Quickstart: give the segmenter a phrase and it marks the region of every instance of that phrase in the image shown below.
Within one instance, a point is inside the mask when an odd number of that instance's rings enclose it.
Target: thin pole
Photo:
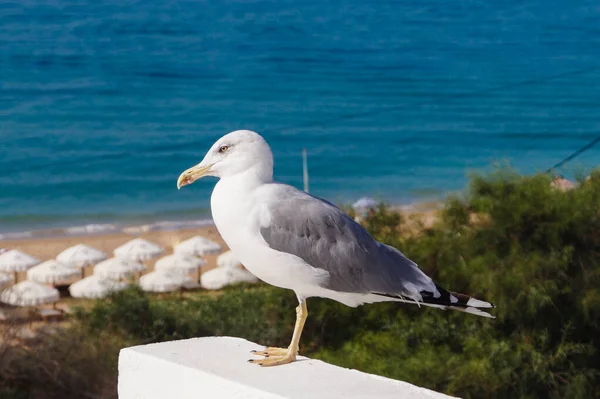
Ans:
[[[306,148],[303,148],[302,154],[303,160],[303,175],[304,187],[304,191],[308,193],[309,191],[309,179],[307,161],[307,153]]]

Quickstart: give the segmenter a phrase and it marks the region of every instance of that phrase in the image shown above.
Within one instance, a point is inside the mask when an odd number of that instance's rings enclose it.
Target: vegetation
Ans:
[[[438,222],[431,228],[422,228],[418,234],[403,234],[405,223],[402,216],[383,205],[365,220],[366,227],[378,240],[400,248],[443,286],[495,302],[495,321],[466,314],[392,303],[374,304],[352,309],[329,300],[309,299],[309,317],[302,340],[302,353],[333,363],[391,377],[465,398],[600,398],[600,357],[597,351],[600,340],[600,173],[593,174],[590,180],[567,192],[553,190],[546,175],[523,177],[506,170],[487,177],[474,176],[467,194],[447,200]],[[233,335],[266,344],[284,346],[289,343],[297,303],[293,293],[262,285],[229,289],[218,295],[154,297],[133,289],[121,292],[85,311],[81,310],[66,330],[20,346],[0,348],[0,397],[22,398],[115,398],[117,348],[132,344],[211,335]]]

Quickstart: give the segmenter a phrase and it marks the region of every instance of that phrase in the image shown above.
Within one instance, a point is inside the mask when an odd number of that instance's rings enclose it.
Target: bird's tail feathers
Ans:
[[[490,309],[495,307],[495,305],[489,302],[474,298],[464,294],[453,292],[449,292],[443,289],[435,284],[441,294],[442,290],[450,295],[450,301],[454,303],[449,304],[448,308],[455,310],[473,314],[479,316],[491,318],[495,318],[496,317],[487,312],[481,309]]]
[[[410,303],[414,304],[443,309],[450,309],[472,314],[479,316],[491,318],[496,317],[481,309],[490,309],[496,307],[492,303],[477,299],[464,294],[452,292],[446,290],[436,284],[436,287],[440,295],[436,297],[433,293],[426,291],[421,291],[422,300],[416,300],[402,295],[392,294],[374,293],[377,295],[382,295],[393,299],[400,302]]]

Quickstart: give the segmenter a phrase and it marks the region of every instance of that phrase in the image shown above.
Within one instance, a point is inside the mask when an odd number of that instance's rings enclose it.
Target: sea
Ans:
[[[308,152],[309,192],[337,203],[350,203],[366,195],[395,205],[442,199],[447,193],[465,190],[470,172],[487,173],[504,164],[524,173],[542,172],[600,136],[600,5],[597,1],[549,0],[343,0],[226,0],[222,1],[154,0],[20,0],[0,2],[0,238],[26,237],[41,229],[61,229],[68,234],[99,233],[142,224],[166,229],[210,223],[209,197],[216,180],[206,178],[178,192],[175,181],[183,170],[199,162],[212,143],[223,134],[238,129],[251,129],[263,134],[275,152],[275,179],[302,188],[302,149]],[[587,173],[600,163],[600,144],[565,165],[559,172],[569,177]]]

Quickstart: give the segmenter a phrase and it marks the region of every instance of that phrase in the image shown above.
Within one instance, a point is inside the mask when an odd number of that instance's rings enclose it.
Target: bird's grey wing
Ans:
[[[270,247],[276,250],[295,255],[314,267],[327,271],[330,275],[325,288],[341,292],[364,293],[377,293],[401,295],[420,300],[422,292],[436,293],[436,288],[432,280],[421,271],[416,264],[396,249],[378,242],[361,226],[332,204],[291,187],[282,185],[277,194],[265,203],[266,221],[261,227],[261,235]]]

